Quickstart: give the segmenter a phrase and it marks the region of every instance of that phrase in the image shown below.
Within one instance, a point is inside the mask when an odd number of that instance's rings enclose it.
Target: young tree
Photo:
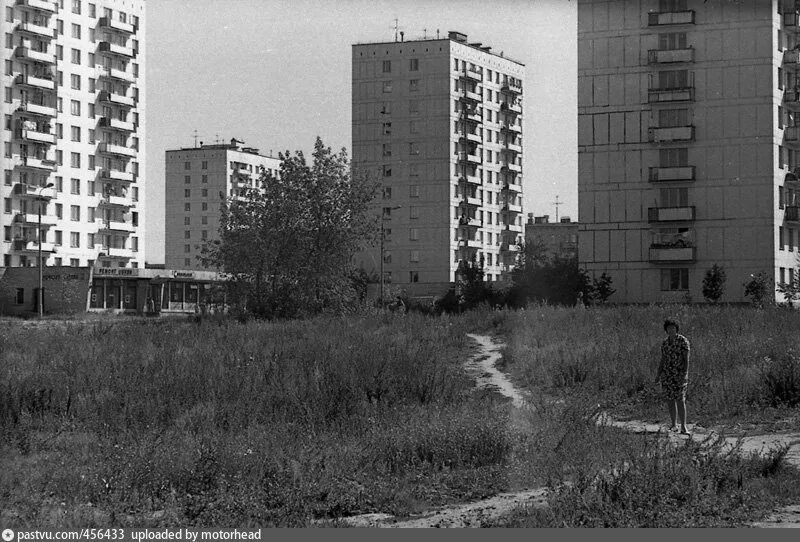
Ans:
[[[704,297],[710,302],[715,303],[721,298],[725,290],[726,274],[724,268],[715,263],[711,268],[706,271],[702,286],[702,292]]]
[[[262,171],[258,188],[242,188],[238,196],[222,202],[219,239],[204,244],[201,261],[229,274],[232,296],[245,304],[250,312],[265,317],[291,317],[328,309],[339,309],[354,297],[351,259],[365,241],[374,242],[377,229],[376,219],[369,211],[378,187],[364,175],[352,171],[345,149],[335,154],[317,137],[312,163],[308,164],[302,152],[279,154],[282,163],[278,179]]]
[[[755,275],[751,275],[751,280],[744,284],[745,290],[744,295],[750,298],[754,306],[761,308],[764,304],[771,303],[768,296],[773,295],[772,278],[766,272],[760,272]]]
[[[594,298],[598,300],[602,305],[606,302],[608,298],[617,291],[611,287],[613,280],[606,272],[603,272],[600,277],[593,280],[593,284]]]

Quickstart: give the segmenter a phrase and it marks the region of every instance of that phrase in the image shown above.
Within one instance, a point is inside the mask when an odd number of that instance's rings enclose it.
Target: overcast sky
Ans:
[[[147,262],[164,262],[163,225],[164,151],[194,144],[193,134],[206,143],[237,137],[266,153],[300,149],[309,152],[317,134],[332,148],[351,147],[351,45],[355,42],[393,40],[395,18],[407,41],[456,29],[526,65],[525,114],[523,127],[525,212],[555,215],[555,197],[564,202],[559,213],[577,218],[577,120],[576,3],[566,0],[345,0],[328,1],[286,0],[156,0],[147,3],[147,184]]]

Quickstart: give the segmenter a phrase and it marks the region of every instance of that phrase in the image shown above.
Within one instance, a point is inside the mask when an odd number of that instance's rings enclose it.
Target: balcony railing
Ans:
[[[100,205],[107,207],[118,207],[129,208],[134,206],[134,202],[132,200],[129,196],[109,195],[104,195],[100,200]]]
[[[694,126],[690,125],[689,126],[667,127],[651,127],[648,132],[649,141],[657,143],[662,142],[685,141],[690,141],[694,140]]]
[[[470,206],[475,206],[479,207],[483,205],[482,198],[469,196],[465,198],[461,198],[461,205]]]
[[[785,126],[784,129],[784,140],[787,142],[797,143],[800,142],[800,126]]]
[[[49,14],[56,14],[58,9],[56,2],[49,0],[16,0],[16,4],[18,7],[27,8],[42,12]]]
[[[501,244],[501,251],[504,252],[513,252],[515,253],[520,251],[520,247],[518,244],[514,243],[505,243]]]
[[[508,183],[508,182],[503,184],[503,191],[509,192],[512,193],[520,193],[522,192],[522,188],[521,184],[513,183]]]
[[[501,124],[501,131],[509,132],[514,133],[521,133],[522,129],[521,125],[514,123],[509,122],[505,122]]]
[[[666,50],[656,49],[648,51],[648,61],[650,64],[671,63],[694,62],[694,48],[686,48],[684,49],[676,49]]]
[[[652,207],[648,209],[648,218],[649,222],[662,222],[685,221],[691,221],[695,220],[695,206],[684,206],[682,207]]]
[[[483,185],[482,180],[476,175],[469,175],[464,176],[464,175],[459,176],[458,181],[462,183],[472,184],[477,185]]]
[[[460,239],[458,243],[459,248],[466,249],[478,249],[482,248],[482,244],[480,241],[468,239]]]
[[[477,69],[471,69],[471,68],[464,71],[459,71],[459,78],[477,82],[483,82],[483,75],[481,71]]]
[[[482,113],[476,108],[465,108],[465,114],[466,120],[476,123],[482,123],[482,118],[483,120]]]
[[[476,102],[482,102],[482,97],[480,93],[469,91],[458,91],[459,99],[463,102],[467,102],[471,103]]]
[[[136,54],[133,48],[105,41],[101,41],[98,45],[98,52],[103,53],[110,54],[129,59],[135,58]]]
[[[15,166],[20,168],[46,171],[51,172],[56,169],[56,162],[50,159],[29,156],[27,157],[19,157],[15,163]]]
[[[55,65],[56,63],[56,59],[55,55],[44,51],[37,51],[26,47],[20,46],[15,49],[14,55],[17,59],[35,62],[42,64]]]
[[[135,102],[134,98],[118,94],[113,93],[104,90],[99,93],[98,98],[99,101],[109,103],[120,106],[133,107],[135,106]]]
[[[57,115],[57,108],[30,102],[22,102],[17,109],[18,113],[23,113],[51,118],[55,118]]]
[[[685,166],[681,167],[649,167],[649,181],[653,182],[668,181],[691,181],[695,179],[695,166]]]
[[[694,101],[694,87],[672,88],[650,88],[648,91],[648,102],[652,103]]]
[[[111,169],[104,169],[101,174],[101,178],[105,180],[125,182],[134,182],[134,174],[128,172]]]
[[[28,86],[45,90],[55,90],[55,81],[50,74],[42,74],[34,75],[18,74],[14,80],[15,84]]]
[[[21,252],[38,253],[39,249],[39,245],[38,241],[34,240],[17,239],[13,241],[13,247],[14,251]],[[52,243],[43,242],[41,245],[42,252],[48,253],[52,253],[56,252],[56,246]]]
[[[135,254],[132,249],[112,247],[102,247],[98,256],[99,258],[116,259],[130,259],[135,258]]]
[[[522,83],[509,81],[501,86],[501,92],[512,95],[516,96],[517,95],[522,94]]]
[[[795,223],[800,222],[800,206],[794,205],[785,206],[785,211],[784,218],[786,222],[791,222]]]
[[[100,66],[96,69],[98,78],[105,78],[112,79],[128,83],[133,83],[137,80],[133,74],[123,70],[113,68],[109,68]]]
[[[108,231],[122,233],[132,233],[136,231],[136,226],[120,218],[116,218],[114,219],[108,220],[100,219],[98,229],[100,231]]]
[[[48,200],[53,198],[52,190],[39,185],[33,185],[25,183],[16,183],[13,192],[15,196],[23,198],[30,198]]]
[[[464,133],[460,133],[459,138],[463,140],[466,136],[466,140],[470,141],[470,142],[479,144],[482,143],[482,137],[481,135],[477,133],[467,132],[466,135]]]
[[[521,205],[513,204],[504,204],[502,208],[503,211],[509,213],[521,213],[522,211],[522,207]]]
[[[521,165],[513,163],[506,163],[502,165],[501,170],[502,173],[510,173],[514,174],[521,173],[522,169]]]
[[[117,20],[110,17],[102,17],[99,19],[98,26],[101,28],[117,31],[122,33],[131,34],[135,33],[137,29],[135,25]]]
[[[649,250],[649,261],[656,263],[667,263],[688,262],[692,262],[696,260],[696,247],[671,247],[661,248],[651,247]]]
[[[508,232],[509,235],[514,234],[519,234],[523,232],[523,226],[518,224],[506,224],[504,232]]]
[[[480,154],[473,154],[462,151],[458,153],[458,158],[459,162],[465,162],[472,164],[482,164],[482,159]]]
[[[517,153],[521,153],[522,151],[522,146],[518,144],[514,143],[506,143],[505,146],[501,150],[509,152],[516,154]]]
[[[137,153],[137,150],[126,146],[112,144],[107,142],[101,142],[98,147],[98,151],[101,153],[108,154],[130,158],[136,157]]]
[[[648,25],[651,26],[674,25],[695,24],[695,10],[686,10],[684,11],[658,12],[652,12],[648,14]]]
[[[463,216],[459,218],[459,225],[463,226],[479,228],[483,226],[482,220],[474,217]]]
[[[56,135],[52,133],[42,132],[32,129],[22,129],[15,132],[18,138],[24,141],[51,145],[56,143]]]
[[[33,225],[38,226],[39,221],[39,217],[38,213],[33,213],[29,212],[27,213],[19,213],[14,216],[14,222],[18,224]],[[57,218],[43,213],[41,217],[41,224],[44,226],[53,226],[57,224]]]
[[[34,22],[20,22],[15,28],[15,32],[32,35],[40,39],[50,39],[54,38],[54,29],[50,28],[45,21],[36,21]]]
[[[134,123],[108,117],[101,117],[99,120],[99,126],[106,128],[109,128],[127,132],[132,132],[136,130]]]
[[[789,31],[796,31],[800,30],[800,12],[794,10],[792,11],[788,11],[783,14],[783,21],[785,29]]]
[[[517,102],[502,102],[501,105],[501,112],[512,114],[517,114],[521,113],[521,104]]]

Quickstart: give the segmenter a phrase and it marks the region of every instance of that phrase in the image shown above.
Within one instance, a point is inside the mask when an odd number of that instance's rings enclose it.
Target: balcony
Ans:
[[[99,93],[98,98],[99,102],[109,103],[113,105],[128,107],[134,107],[136,102],[135,102],[134,98],[122,95],[109,92],[109,91],[104,90]]]
[[[502,209],[504,212],[511,213],[521,213],[522,211],[522,206],[516,204],[508,203],[503,205]]]
[[[517,134],[519,134],[522,132],[522,128],[520,124],[508,122],[504,122],[501,126],[501,131]]]
[[[56,167],[56,162],[50,159],[27,156],[29,157],[19,157],[15,163],[15,166],[19,168],[51,172],[55,171]]]
[[[25,198],[49,200],[53,197],[52,192],[52,188],[48,189],[38,185],[33,185],[25,183],[15,183],[13,193],[16,197]]]
[[[136,54],[133,48],[116,44],[106,41],[100,41],[98,45],[98,52],[118,56],[129,60],[135,58]]]
[[[132,132],[136,130],[136,126],[131,122],[123,121],[118,119],[107,117],[101,117],[99,120],[99,126],[105,128],[113,129],[126,132]]]
[[[462,239],[458,241],[458,247],[464,249],[478,249],[482,248],[482,242],[477,240],[469,239]]]
[[[19,252],[38,253],[39,249],[39,243],[35,240],[17,239],[13,241],[13,250]],[[56,246],[52,243],[43,242],[45,243],[41,243],[41,249],[43,253],[52,253],[56,252]]]
[[[102,78],[115,80],[127,83],[134,83],[137,78],[133,74],[126,72],[128,71],[112,68],[108,68],[100,66],[96,70],[98,78]]]
[[[98,231],[120,233],[132,233],[136,231],[136,226],[120,218],[119,219],[105,220],[99,220],[100,224],[98,227]]]
[[[15,84],[46,90],[55,90],[55,81],[50,74],[29,75],[19,74],[14,80]]]
[[[479,176],[473,175],[469,175],[469,174],[465,176],[459,176],[458,181],[462,183],[472,184],[480,187],[483,183]]]
[[[35,62],[43,64],[52,65],[56,64],[56,56],[47,52],[38,51],[25,47],[20,46],[15,49],[14,57],[20,60]]]
[[[32,36],[37,38],[46,40],[54,38],[54,29],[49,27],[46,21],[38,21],[36,22],[20,22],[15,28],[15,32]]]
[[[39,217],[38,213],[29,213],[19,213],[14,216],[14,223],[19,224],[33,226],[38,226],[39,222]],[[45,214],[42,214],[41,221],[42,226],[47,226],[47,227],[56,225],[58,220],[56,217]]]
[[[517,194],[522,192],[522,188],[521,184],[513,183],[505,183],[503,186],[503,191],[511,193],[517,193]]]
[[[800,50],[794,49],[790,50],[785,50],[783,56],[783,63],[785,68],[796,70],[800,61]]]
[[[521,83],[515,81],[511,82],[504,83],[500,90],[503,93],[515,96],[522,94],[522,87]]]
[[[98,146],[98,151],[102,154],[106,154],[129,158],[133,158],[137,156],[137,150],[126,146],[112,144],[105,142],[101,142]]]
[[[506,224],[505,228],[504,233],[511,234],[519,234],[523,233],[523,226],[518,224]]]
[[[44,0],[16,0],[16,6],[33,10],[48,14],[56,14],[58,9],[57,5],[54,1]]]
[[[649,250],[649,260],[653,263],[667,263],[692,262],[696,260],[696,247],[677,247],[659,248],[651,247]]]
[[[787,222],[796,223],[800,222],[800,206],[794,205],[786,205],[785,208],[784,220]]]
[[[17,112],[32,115],[50,118],[55,118],[57,115],[57,108],[30,102],[22,102],[17,109]]]
[[[511,163],[505,163],[501,168],[501,173],[509,173],[516,174],[521,173],[522,169],[522,165]]]
[[[694,141],[694,126],[690,125],[689,126],[667,127],[651,127],[648,132],[649,141],[655,143],[685,141]]]
[[[483,81],[483,73],[479,70],[470,68],[464,71],[459,71],[459,78],[462,79],[472,81],[479,83]]]
[[[467,132],[466,135],[461,133],[458,138],[463,140],[466,136],[466,140],[478,144],[482,144],[482,136],[477,133]]]
[[[787,89],[784,91],[783,98],[784,103],[789,110],[796,111],[800,110],[800,88],[795,88],[793,89]]]
[[[677,102],[694,101],[694,87],[682,87],[680,88],[649,88],[648,93],[648,102],[652,103]]]
[[[470,103],[481,102],[483,97],[479,93],[470,91],[464,91],[462,92],[458,92],[459,98],[462,102],[466,102]]]
[[[501,112],[509,114],[521,114],[521,104],[517,102],[502,102],[501,105]]]
[[[134,174],[123,171],[110,169],[104,169],[101,173],[101,178],[107,181],[111,181],[128,182],[126,183],[134,182]]]
[[[482,163],[481,155],[477,154],[472,154],[465,152],[458,152],[458,161],[462,163],[466,161],[466,162],[470,164],[474,164],[478,165]]]
[[[131,259],[136,257],[134,251],[130,249],[123,248],[107,247],[103,247],[99,250],[102,251],[98,254],[98,258],[113,259]]]
[[[521,153],[522,151],[522,146],[518,144],[514,143],[506,143],[504,148],[501,150],[514,153]]]
[[[654,49],[648,51],[648,61],[650,64],[677,63],[694,62],[695,57],[693,48],[685,48],[683,49],[672,49],[668,50]]]
[[[465,216],[459,217],[459,225],[468,227],[479,228],[483,226],[483,224],[481,220],[477,218]]]
[[[52,133],[42,132],[32,129],[21,129],[16,132],[17,137],[23,141],[51,145],[56,144],[56,135]]]
[[[695,166],[686,166],[682,167],[649,167],[649,182],[672,181],[693,181],[695,178]]]
[[[660,12],[652,12],[648,14],[648,25],[651,26],[678,25],[695,24],[695,10],[686,10],[684,11]]]
[[[135,25],[117,20],[110,17],[101,17],[98,23],[98,27],[127,34],[133,34],[137,31],[137,27]]]
[[[501,250],[502,252],[506,252],[515,253],[520,252],[520,247],[518,244],[514,243],[505,243],[501,244]]]
[[[800,144],[800,126],[786,126],[783,130],[784,137],[784,141],[789,143]]]
[[[785,30],[789,31],[796,32],[800,30],[800,11],[794,10],[790,10],[783,13],[783,21]]]
[[[482,198],[469,196],[465,198],[461,198],[461,205],[466,206],[472,206],[479,207],[483,205]]]
[[[668,222],[691,221],[695,220],[695,206],[685,206],[683,207],[652,207],[648,209],[648,222]]]
[[[132,200],[129,196],[106,195],[101,198],[99,202],[100,206],[109,207],[126,208],[130,208],[134,206],[134,202]]]
[[[482,123],[482,118],[483,120],[482,113],[476,108],[466,108],[465,111],[465,119],[474,123]]]

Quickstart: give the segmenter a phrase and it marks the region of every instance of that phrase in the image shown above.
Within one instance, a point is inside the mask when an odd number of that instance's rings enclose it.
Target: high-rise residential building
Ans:
[[[281,159],[260,155],[258,149],[240,146],[241,141],[234,139],[228,144],[200,144],[200,146],[166,151],[165,206],[165,266],[169,269],[201,270],[205,269],[198,257],[205,242],[219,238],[218,233],[222,200],[238,196],[244,187],[257,187],[262,170],[278,178],[280,171]]]
[[[353,112],[352,116],[353,166],[372,173],[383,186],[376,212],[380,214],[383,244],[360,253],[355,262],[375,277],[383,270],[385,281],[406,290],[410,295],[433,295],[443,293],[458,277],[460,266],[483,263],[486,280],[499,281],[508,278],[515,262],[523,232],[522,209],[522,101],[524,65],[495,52],[481,43],[469,43],[465,34],[450,32],[447,38],[358,44],[352,47]]]
[[[3,181],[0,187],[2,234],[0,245],[3,266],[36,266],[40,247],[44,265],[119,267],[144,267],[144,205],[146,190],[141,173],[145,172],[145,55],[144,42],[145,0],[2,0],[3,66],[2,114],[5,128],[0,132],[3,148]],[[41,209],[41,240],[38,234]]]
[[[580,262],[592,273],[608,272],[614,282],[616,302],[703,301],[702,284],[706,272],[714,263],[724,267],[728,279],[724,301],[745,301],[743,283],[761,271],[779,283],[797,280],[800,217],[797,197],[800,160],[800,82],[798,58],[800,10],[794,1],[654,0],[621,1],[580,0],[578,5]]]

